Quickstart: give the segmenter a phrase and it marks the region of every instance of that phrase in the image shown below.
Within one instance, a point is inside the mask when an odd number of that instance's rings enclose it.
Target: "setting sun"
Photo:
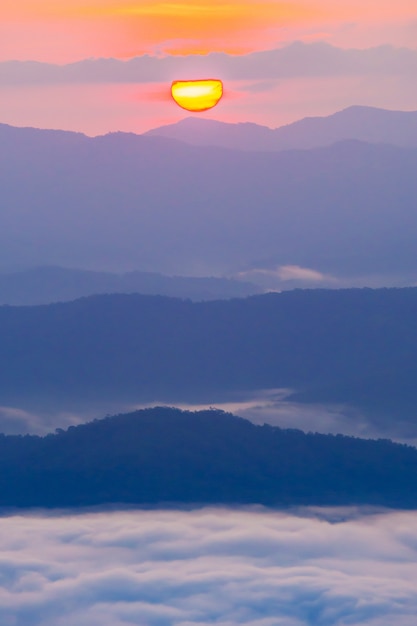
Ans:
[[[174,81],[171,87],[171,93],[174,100],[179,106],[187,110],[197,112],[204,111],[213,108],[219,101],[223,94],[223,86],[221,80],[215,79],[206,79],[204,80]]]

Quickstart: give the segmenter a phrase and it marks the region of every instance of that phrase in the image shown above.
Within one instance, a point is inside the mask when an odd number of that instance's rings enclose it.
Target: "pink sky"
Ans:
[[[123,84],[120,80],[60,81],[56,82],[31,80],[30,71],[18,86],[4,76],[5,62],[13,60],[63,64],[94,58],[128,59],[145,54],[161,57],[175,55],[179,75],[171,77],[180,79],[185,55],[224,52],[230,55],[246,55],[249,67],[252,61],[249,53],[282,48],[297,40],[308,44],[323,41],[335,48],[364,50],[383,45],[409,48],[417,53],[417,3],[413,0],[365,0],[361,1],[305,0],[290,2],[235,0],[182,0],[177,2],[96,0],[23,0],[0,7],[0,122],[18,125],[69,129],[95,134],[116,130],[142,131],[160,124],[180,119],[185,115],[169,99],[169,81],[152,83],[141,79],[135,84]],[[305,76],[298,72],[257,82],[252,74],[247,81],[243,70],[239,80],[232,78],[225,82],[226,96],[216,108],[204,115],[227,121],[252,121],[274,127],[308,115],[326,115],[351,104],[362,104],[408,110],[417,110],[416,74],[411,66],[404,71],[385,62],[382,51],[374,71],[345,71],[333,66],[330,56],[324,60],[322,76],[309,72],[307,57]],[[223,79],[221,62],[217,67],[218,77]]]

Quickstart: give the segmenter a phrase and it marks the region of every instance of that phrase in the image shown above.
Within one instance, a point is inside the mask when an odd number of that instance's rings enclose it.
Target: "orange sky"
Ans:
[[[294,39],[309,40],[324,39],[335,45],[347,47],[364,47],[386,43],[417,47],[417,2],[413,0],[334,0],[298,0],[293,2],[234,0],[186,0],[159,2],[155,0],[134,1],[130,0],[20,0],[15,3],[3,3],[0,7],[0,61],[13,59],[45,61],[63,63],[90,57],[131,57],[145,53],[158,54],[168,53],[181,54],[220,51],[239,54],[255,50],[272,48]]]

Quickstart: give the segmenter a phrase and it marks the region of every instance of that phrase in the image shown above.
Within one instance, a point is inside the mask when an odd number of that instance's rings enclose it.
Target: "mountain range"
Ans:
[[[151,136],[157,136],[180,140],[192,145],[201,146],[217,146],[235,150],[256,151],[276,151],[294,149],[307,149],[328,146],[340,141],[353,139],[373,143],[389,144],[404,147],[417,147],[417,111],[394,111],[364,106],[352,106],[331,115],[320,117],[309,117],[275,129],[252,123],[227,123],[209,119],[186,118],[177,123],[153,129],[144,134]]]
[[[39,420],[35,431],[41,433],[59,424],[78,423],[96,407],[134,407],[149,403],[208,404],[280,390],[287,401],[317,408],[340,406],[345,418],[364,416],[377,432],[417,439],[417,329],[417,288],[338,289],[346,284],[416,284],[417,113],[352,107],[326,118],[309,118],[275,130],[248,124],[227,124],[194,118],[141,135],[117,133],[91,138],[79,133],[0,126],[0,303],[0,424],[9,423],[10,432],[31,432],[31,420]],[[71,506],[119,503],[142,505],[166,503],[306,505],[366,504],[415,508],[416,450],[386,441],[367,441],[258,426],[215,410],[192,414],[161,407],[83,424],[45,436],[0,436],[0,506]],[[326,286],[334,289],[301,289],[256,295],[258,291],[287,289],[299,285]],[[53,413],[67,416],[54,424]]]
[[[82,268],[97,271],[125,272],[136,270],[174,275],[240,277],[252,282],[262,275],[264,288],[281,289],[283,268],[295,268],[313,285],[412,285],[417,279],[417,253],[413,235],[417,228],[415,201],[417,194],[417,148],[369,143],[351,138],[326,147],[272,152],[252,152],[212,146],[192,146],[175,139],[119,133],[93,138],[76,133],[15,128],[0,124],[0,242],[2,253],[1,270],[28,269],[47,265]],[[369,115],[378,117],[380,112],[370,111]]]

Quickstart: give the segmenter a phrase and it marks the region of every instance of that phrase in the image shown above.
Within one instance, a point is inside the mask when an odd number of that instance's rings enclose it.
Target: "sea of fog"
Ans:
[[[126,510],[12,513],[4,512],[0,519],[0,622],[3,626],[202,626],[215,624],[219,626],[415,626],[417,611],[417,512],[342,508],[323,509],[317,508],[277,511],[261,508],[230,509],[224,508],[205,508],[193,510]]]

